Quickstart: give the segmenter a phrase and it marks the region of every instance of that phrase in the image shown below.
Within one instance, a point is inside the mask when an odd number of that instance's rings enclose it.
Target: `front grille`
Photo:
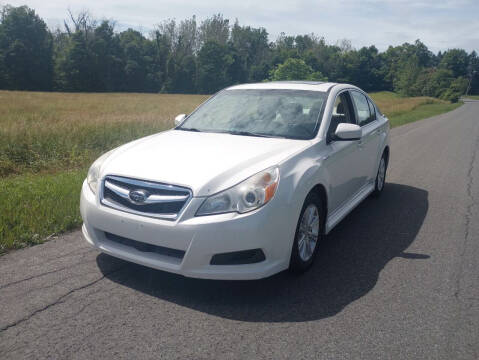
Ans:
[[[109,240],[116,243],[130,247],[142,252],[154,253],[182,260],[186,252],[185,251],[174,249],[164,247],[146,243],[141,242],[127,238],[116,235],[111,233],[105,232],[105,237]]]
[[[101,203],[106,206],[119,210],[139,215],[171,220],[175,220],[191,198],[192,193],[188,188],[171,185],[123,177],[108,175],[102,183]],[[140,193],[140,200],[131,195]]]

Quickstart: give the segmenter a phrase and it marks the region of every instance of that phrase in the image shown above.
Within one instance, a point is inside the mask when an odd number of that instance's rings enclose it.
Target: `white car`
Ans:
[[[190,277],[214,279],[256,279],[266,277],[286,269],[301,272],[310,267],[325,235],[371,193],[379,195],[383,190],[389,157],[389,122],[365,92],[352,85],[315,82],[270,82],[232,86],[219,92],[190,114],[176,116],[175,128],[128,143],[101,156],[90,168],[81,192],[81,212],[84,222],[82,229],[85,240],[100,251],[122,259],[154,268]]]

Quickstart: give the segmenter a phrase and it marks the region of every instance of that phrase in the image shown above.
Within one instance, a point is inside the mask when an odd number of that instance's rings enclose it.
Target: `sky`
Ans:
[[[15,6],[26,5],[36,10],[37,14],[43,18],[50,28],[62,25],[69,9],[74,13],[87,9],[95,18],[116,20],[118,31],[130,27],[147,33],[164,20],[170,18],[181,20],[196,15],[199,22],[209,16],[219,12],[232,23],[238,18],[240,24],[266,28],[270,36],[270,41],[274,41],[281,32],[291,35],[314,33],[325,38],[327,43],[333,44],[342,39],[350,40],[354,48],[373,45],[383,52],[390,45],[398,45],[419,39],[435,52],[455,48],[459,48],[479,52],[479,0],[339,0],[333,1],[315,0],[298,0],[294,1],[274,0],[200,0],[84,0],[80,1],[66,0],[0,0],[1,5],[9,4]]]

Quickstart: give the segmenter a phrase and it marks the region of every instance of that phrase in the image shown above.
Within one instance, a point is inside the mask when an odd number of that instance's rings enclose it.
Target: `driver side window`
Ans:
[[[351,112],[351,108],[349,105],[349,99],[347,93],[343,92],[336,98],[333,109],[330,123],[327,135],[328,139],[331,140],[334,138],[334,134],[338,125],[341,123],[350,123],[354,124],[355,122]]]

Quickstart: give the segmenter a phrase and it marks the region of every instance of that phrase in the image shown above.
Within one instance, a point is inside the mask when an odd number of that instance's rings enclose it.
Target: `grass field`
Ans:
[[[479,100],[479,95],[469,95],[465,98],[476,100]]]
[[[413,97],[411,98],[403,97],[391,92],[380,92],[371,94],[370,95],[382,111],[389,118],[392,127],[403,125],[407,123],[430,117],[453,110],[463,104],[461,103],[452,103],[434,98],[426,97]]]
[[[75,168],[84,168],[101,153],[133,139],[166,129],[172,126],[174,116],[182,112],[189,112],[208,97],[195,95],[119,94],[86,94],[52,93],[10,92],[0,91],[0,176],[19,174],[26,172],[52,172]]]
[[[92,161],[105,151],[134,139],[170,128],[175,115],[189,112],[209,97],[200,95],[135,94],[88,94],[20,92],[0,91],[0,253],[7,250],[41,242],[52,235],[77,228],[81,222],[79,211],[79,195],[81,184]],[[371,94],[382,111],[388,116],[393,127],[451,110],[460,105],[429,98],[403,98],[393,93],[383,92]]]

